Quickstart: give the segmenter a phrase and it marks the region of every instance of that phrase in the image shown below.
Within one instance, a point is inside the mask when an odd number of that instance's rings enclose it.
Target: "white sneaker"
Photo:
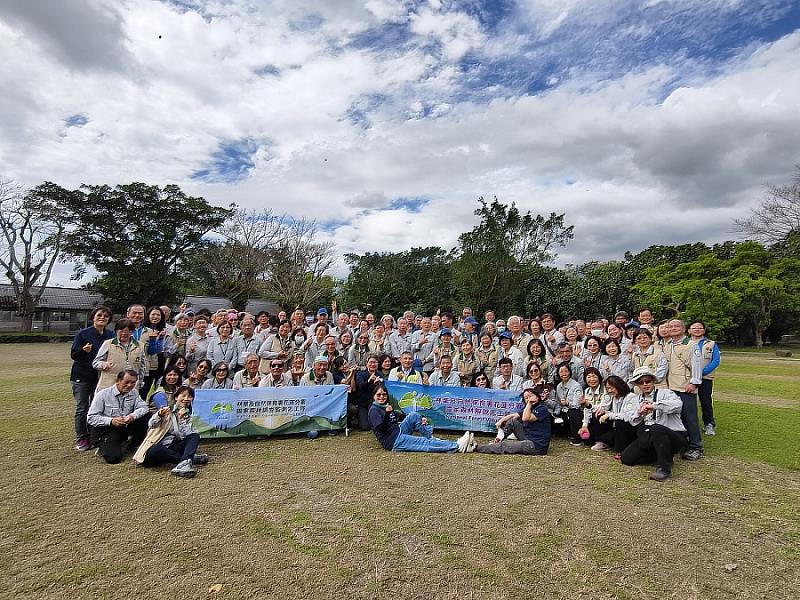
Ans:
[[[591,450],[596,451],[603,451],[609,449],[609,446],[603,442],[599,441],[592,446],[591,445]]]
[[[470,435],[468,444],[465,452],[468,453],[472,453],[477,445],[474,438],[475,438],[474,433],[470,432],[469,436]]]
[[[505,432],[502,428],[497,430],[497,434],[494,441],[497,443],[501,442],[504,438],[505,436]]]
[[[705,425],[704,430],[705,435],[710,436],[714,436],[716,432],[715,431],[715,426],[712,424],[709,424]]]
[[[171,470],[171,474],[180,477],[187,478],[191,478],[195,476],[197,472],[193,467],[191,459],[187,459],[182,461]]]
[[[559,425],[564,423],[564,419],[560,417],[554,417],[553,421],[554,423]]]
[[[458,453],[466,453],[470,440],[471,433],[467,430],[462,436],[457,439],[458,449]]]

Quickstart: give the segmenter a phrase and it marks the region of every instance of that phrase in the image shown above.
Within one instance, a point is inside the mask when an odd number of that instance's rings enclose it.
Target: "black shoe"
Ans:
[[[649,479],[655,481],[664,481],[671,476],[671,472],[662,468],[663,467],[659,467],[654,471],[649,474]]]

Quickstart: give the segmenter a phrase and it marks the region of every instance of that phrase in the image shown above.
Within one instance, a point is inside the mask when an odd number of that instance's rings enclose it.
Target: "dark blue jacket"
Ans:
[[[373,402],[369,408],[368,417],[371,428],[377,439],[385,450],[392,450],[394,444],[400,432],[398,422],[399,420],[396,411],[386,412],[386,405]]]
[[[86,382],[95,387],[99,379],[99,375],[96,369],[92,368],[92,363],[104,341],[113,338],[113,334],[110,330],[106,329],[101,333],[94,327],[89,327],[79,331],[74,338],[70,354],[73,361],[70,377],[70,380],[74,382]],[[88,353],[83,350],[83,347],[87,342],[92,344],[92,350]]]

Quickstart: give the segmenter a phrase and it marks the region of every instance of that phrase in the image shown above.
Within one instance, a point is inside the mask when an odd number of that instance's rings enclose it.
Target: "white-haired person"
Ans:
[[[243,363],[244,368],[236,372],[233,378],[233,389],[237,390],[244,388],[260,387],[261,375],[259,371],[259,364],[260,360],[258,356],[255,352],[250,352],[245,354]]]
[[[664,481],[672,475],[673,456],[683,450],[689,442],[686,430],[681,418],[683,403],[680,397],[672,390],[655,388],[656,376],[649,367],[645,366],[635,370],[630,381],[640,389],[636,399],[638,406],[630,421],[636,428],[636,439],[622,452],[621,463],[631,466],[641,464],[656,463],[657,467],[648,477],[655,481]]]
[[[328,371],[329,363],[328,358],[321,354],[313,360],[312,369],[303,376],[300,381],[299,386],[303,387],[319,385],[334,385],[333,375]]]

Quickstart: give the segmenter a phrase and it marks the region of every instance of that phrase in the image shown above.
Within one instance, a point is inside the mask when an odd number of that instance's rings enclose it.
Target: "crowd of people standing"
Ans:
[[[348,426],[372,430],[386,449],[538,454],[547,453],[551,434],[564,434],[573,445],[611,451],[624,463],[656,462],[659,466],[650,476],[658,481],[670,477],[674,453],[690,461],[704,456],[697,402],[699,397],[704,434],[715,435],[712,397],[714,372],[721,358],[716,343],[708,339],[702,321],[686,324],[678,319],[654,322],[651,310],[644,308],[633,318],[621,310],[611,320],[570,318],[560,323],[550,312],[530,319],[514,315],[502,320],[487,310],[480,322],[467,307],[457,317],[448,312],[376,316],[355,311],[338,311],[335,303],[311,313],[298,308],[291,312],[249,314],[231,309],[214,311],[182,305],[173,318],[170,307],[131,305],[110,331],[112,312],[102,305],[91,313],[91,325],[77,333],[71,351],[77,451],[95,448],[109,462],[120,462],[125,447],[136,449],[146,437],[148,451],[134,455],[146,466],[176,461],[175,475],[192,476],[208,457],[196,454],[197,442],[189,421],[194,390],[343,384],[348,386]],[[384,396],[386,381],[510,390],[520,392],[520,408],[497,421],[497,436],[491,444],[478,444],[468,432],[455,444],[432,437],[429,423],[401,421]],[[409,442],[408,436],[428,442]]]

